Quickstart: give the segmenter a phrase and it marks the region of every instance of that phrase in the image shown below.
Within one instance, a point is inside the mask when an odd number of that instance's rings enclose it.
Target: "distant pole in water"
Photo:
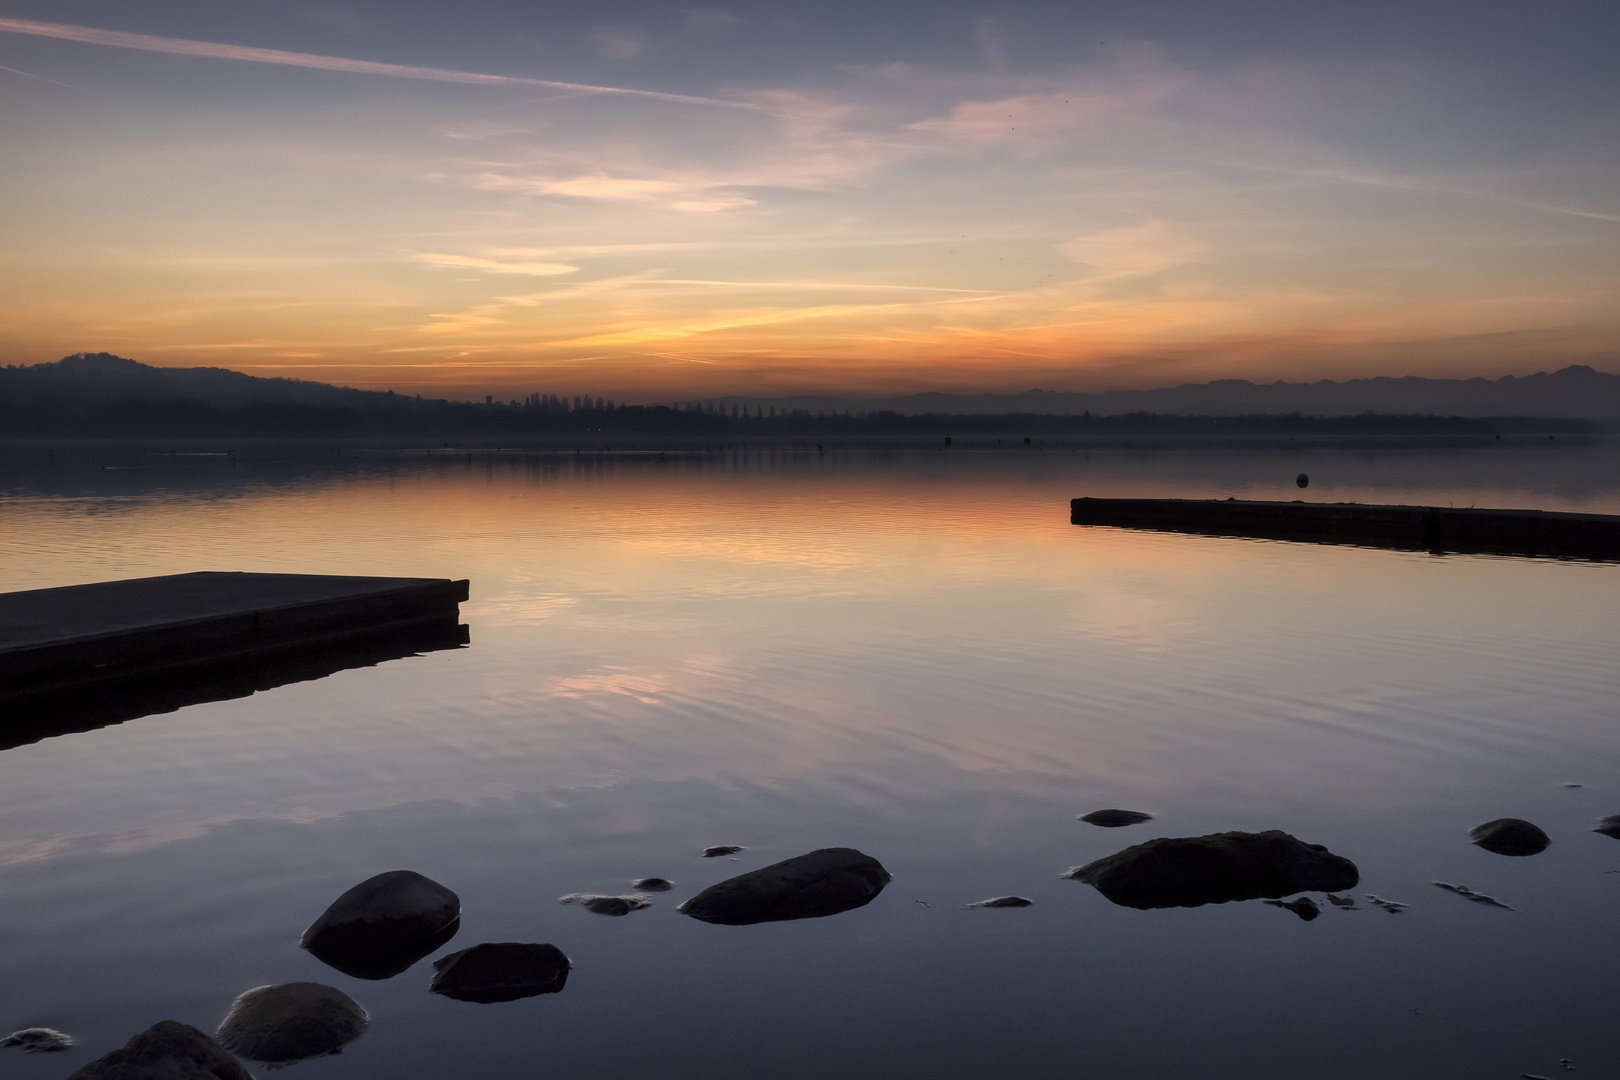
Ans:
[[[1309,479],[1308,475],[1304,473],[1297,474],[1296,481],[1296,486],[1302,489],[1308,487],[1309,483]]]

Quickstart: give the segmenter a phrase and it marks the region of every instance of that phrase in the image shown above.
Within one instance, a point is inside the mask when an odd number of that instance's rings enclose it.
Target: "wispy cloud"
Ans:
[[[556,276],[575,272],[580,268],[570,265],[552,262],[504,260],[436,253],[417,253],[412,257],[417,261],[440,268],[480,270],[488,273],[535,276]]]
[[[231,60],[362,74],[464,84],[552,89],[580,93],[632,96],[674,103],[754,110],[761,108],[754,103],[645,90],[412,66],[175,38],[13,18],[0,18],[0,31],[113,47],[212,59]]]

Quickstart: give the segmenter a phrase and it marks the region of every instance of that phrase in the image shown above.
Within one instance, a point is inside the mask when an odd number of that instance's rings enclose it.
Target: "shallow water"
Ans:
[[[1620,843],[1589,830],[1620,807],[1619,566],[1184,536],[1069,525],[1066,500],[1081,495],[1289,498],[1620,511],[1620,450],[1595,443],[1416,450],[801,453],[407,454],[255,447],[231,457],[189,457],[138,447],[20,447],[0,455],[0,588],[14,589],[203,569],[468,577],[470,645],[0,752],[0,1029],[50,1025],[79,1038],[67,1055],[0,1054],[6,1075],[59,1078],[163,1017],[213,1030],[236,993],[259,984],[308,979],[339,987],[371,1011],[373,1028],[340,1056],[296,1065],[308,1077],[720,1076],[1238,1078],[1558,1075],[1561,1057],[1589,1076],[1620,1073],[1613,1039]],[[374,873],[415,868],[461,894],[464,926],[445,952],[487,941],[555,942],[575,963],[563,993],[491,1006],[428,995],[429,960],[384,983],[344,977],[295,947],[299,933],[343,890]],[[1358,907],[1306,922],[1259,901],[1153,912],[1119,908],[1062,872],[1147,838],[1270,827],[1325,845],[1361,867]],[[718,879],[822,846],[854,846],[881,859],[896,879],[870,906],[823,919],[728,928],[683,918],[675,905]],[[1536,821],[1555,841],[1541,856],[1504,859],[1469,845],[1468,828],[1505,815]],[[646,910],[611,919],[556,900],[570,893],[621,894],[650,874],[676,882]],[[1152,822],[1106,830],[1075,819],[1104,806],[1147,810]],[[1470,885],[1516,910],[1473,905],[1433,881]],[[1035,901],[1022,910],[967,907],[1009,893]],[[1410,905],[1394,916],[1369,904],[1366,892]],[[745,846],[732,858],[700,857],[722,842]]]

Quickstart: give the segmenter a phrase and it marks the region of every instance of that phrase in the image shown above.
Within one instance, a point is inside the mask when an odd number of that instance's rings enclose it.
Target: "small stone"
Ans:
[[[613,916],[622,916],[634,911],[643,909],[651,905],[651,899],[645,896],[633,894],[618,896],[591,894],[569,894],[559,898],[559,902],[565,904],[578,903],[592,913]]]
[[[1511,911],[1516,910],[1488,895],[1476,892],[1465,885],[1447,883],[1439,881],[1433,881],[1434,885],[1482,905]]]
[[[1356,910],[1356,903],[1354,899],[1350,897],[1340,897],[1328,892],[1325,896],[1331,904],[1338,908],[1352,910]]]
[[[164,1020],[135,1036],[124,1046],[86,1065],[71,1075],[67,1080],[253,1080],[241,1064],[199,1029],[171,1020]]]
[[[42,1053],[64,1051],[73,1045],[73,1037],[54,1029],[42,1027],[31,1027],[14,1032],[0,1040],[0,1047],[19,1047],[28,1053]]]
[[[460,900],[453,891],[413,871],[398,870],[377,875],[344,892],[304,933],[300,945],[319,959],[343,973],[362,979],[381,979],[395,976],[452,939],[459,928]]]
[[[364,1009],[341,991],[318,983],[296,982],[252,988],[237,997],[215,1035],[221,1046],[239,1056],[262,1062],[283,1063],[336,1054],[365,1031],[369,1019]]]
[[[1081,816],[1079,820],[1098,826],[1108,828],[1115,828],[1127,826],[1151,820],[1151,815],[1142,812],[1116,809],[1102,809]]]
[[[495,1003],[559,992],[564,988],[571,965],[567,957],[553,945],[524,943],[484,943],[446,956],[434,962],[436,974],[430,987],[431,992],[457,1000],[476,1003]]]
[[[829,916],[866,905],[887,886],[892,877],[877,860],[852,848],[827,848],[798,856],[715,884],[683,903],[677,910],[701,921],[726,925],[743,925]]]
[[[665,892],[673,889],[674,883],[670,880],[658,877],[649,877],[634,880],[631,884],[634,888],[640,891],[653,892]]]
[[[1190,838],[1161,838],[1150,840],[1068,872],[1064,877],[1089,883],[1113,903],[1140,909],[1192,906],[1262,898],[1278,898],[1305,891],[1337,891],[1352,888],[1360,881],[1356,865],[1318,845],[1308,844],[1276,829],[1260,833],[1230,832]]]
[[[1312,921],[1320,915],[1321,909],[1310,897],[1301,897],[1293,901],[1287,902],[1275,899],[1268,899],[1263,903],[1290,911],[1297,915],[1302,921]]]
[[[971,904],[970,907],[994,908],[1019,908],[1032,906],[1033,901],[1024,897],[1008,895],[996,897]]]
[[[1535,825],[1521,819],[1503,818],[1484,823],[1470,831],[1472,842],[1488,851],[1505,856],[1530,856],[1544,851],[1551,842],[1547,835]]]
[[[1369,902],[1391,914],[1400,914],[1408,905],[1383,898],[1371,893],[1366,893]]]
[[[701,857],[710,858],[728,856],[744,850],[744,847],[733,845],[718,845],[705,848]]]
[[[1593,831],[1613,838],[1620,839],[1620,815],[1604,817]]]

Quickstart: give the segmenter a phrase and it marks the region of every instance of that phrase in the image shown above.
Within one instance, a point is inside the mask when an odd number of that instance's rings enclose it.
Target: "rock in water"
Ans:
[[[1597,828],[1592,831],[1620,840],[1620,814],[1602,818]]]
[[[1032,906],[1033,901],[1024,897],[1008,895],[996,897],[967,905],[971,907],[994,908],[1019,908]]]
[[[124,1046],[88,1064],[71,1075],[67,1080],[253,1080],[241,1064],[201,1031],[173,1020],[164,1020],[137,1035]]]
[[[1103,809],[1083,815],[1079,820],[1101,827],[1114,828],[1127,826],[1151,820],[1151,815],[1141,812],[1116,809]]]
[[[1345,891],[1359,884],[1359,873],[1353,862],[1276,829],[1260,833],[1230,832],[1191,838],[1161,838],[1150,840],[1070,871],[1063,876],[1091,884],[1114,904],[1142,909],[1195,906],[1261,898],[1278,898],[1305,891]]]
[[[1301,897],[1295,900],[1287,902],[1274,899],[1265,900],[1264,903],[1290,911],[1297,915],[1302,921],[1312,921],[1322,913],[1320,908],[1310,897]]]
[[[1551,844],[1550,838],[1537,826],[1521,819],[1503,818],[1485,823],[1471,830],[1470,837],[1474,843],[1488,851],[1505,856],[1529,856],[1542,852]]]
[[[569,894],[559,898],[559,902],[565,904],[578,903],[592,913],[611,916],[621,916],[649,907],[653,901],[645,895],[631,894],[618,896],[594,894]]]
[[[459,899],[453,891],[415,872],[400,870],[377,875],[344,892],[304,933],[300,945],[327,964],[352,977],[376,980],[395,976],[452,939],[459,928]]]
[[[828,916],[863,906],[877,896],[892,878],[878,861],[852,848],[826,848],[796,857],[714,884],[676,909],[700,921],[728,925],[742,925]]]
[[[634,880],[631,885],[637,890],[653,892],[665,892],[673,889],[674,883],[670,880],[658,877],[649,877]]]
[[[28,1053],[40,1053],[62,1051],[74,1045],[72,1037],[60,1031],[43,1027],[33,1027],[16,1031],[0,1040],[0,1047],[19,1047]]]
[[[430,987],[431,992],[462,1001],[478,1003],[495,1003],[559,992],[564,988],[571,965],[567,957],[552,944],[485,943],[445,956],[433,964],[437,973]]]
[[[317,983],[297,982],[250,989],[237,997],[215,1035],[221,1045],[233,1053],[253,1060],[275,1063],[289,1062],[333,1054],[362,1034],[368,1025],[368,1015],[357,1003],[337,989]]]
[[[744,850],[743,847],[735,845],[716,845],[705,848],[702,854],[703,857],[710,858],[728,856]]]

